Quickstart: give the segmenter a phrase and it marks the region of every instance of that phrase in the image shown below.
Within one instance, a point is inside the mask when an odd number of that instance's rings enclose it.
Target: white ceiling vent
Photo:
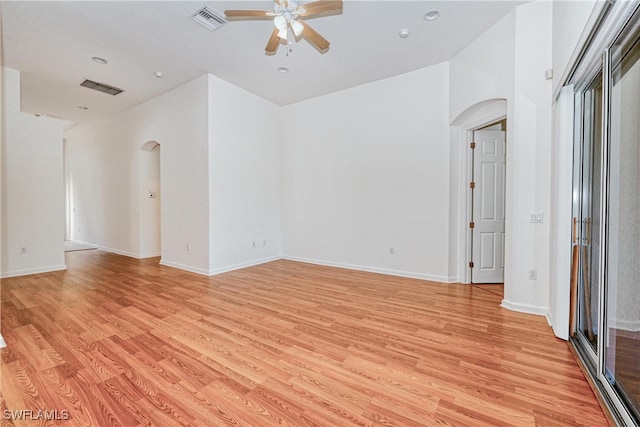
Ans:
[[[207,28],[213,31],[217,30],[227,23],[224,15],[216,11],[207,5],[205,5],[197,11],[192,15],[192,19]]]
[[[94,90],[112,95],[117,95],[123,92],[123,90],[119,88],[109,85],[101,83],[96,82],[88,79],[86,79],[79,85],[81,86],[89,88]]]

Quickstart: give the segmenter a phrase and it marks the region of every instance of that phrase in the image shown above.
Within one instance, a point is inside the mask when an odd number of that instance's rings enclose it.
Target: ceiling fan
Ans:
[[[294,39],[298,41],[302,36],[321,53],[327,53],[330,43],[303,20],[342,13],[343,5],[342,0],[319,0],[301,4],[293,0],[275,0],[273,11],[253,10],[226,10],[225,14],[228,21],[244,20],[268,20],[273,19],[274,29],[265,48],[265,54],[274,56],[280,44],[291,45]]]

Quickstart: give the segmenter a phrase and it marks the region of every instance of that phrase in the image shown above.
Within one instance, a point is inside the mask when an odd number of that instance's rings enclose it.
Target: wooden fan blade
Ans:
[[[243,20],[256,20],[273,19],[272,11],[253,10],[225,10],[225,17],[228,21]]]
[[[265,48],[265,53],[268,55],[273,55],[275,54],[280,43],[280,40],[278,36],[278,31],[280,31],[276,28],[275,28]]]
[[[340,0],[320,0],[309,3],[300,5],[300,8],[305,11],[299,15],[308,19],[313,17],[324,16],[335,14],[341,14],[343,9],[343,2]]]
[[[304,27],[302,34],[303,37],[321,53],[325,53],[328,51],[330,43],[323,37],[318,33],[311,27],[303,21],[299,19],[299,21]]]

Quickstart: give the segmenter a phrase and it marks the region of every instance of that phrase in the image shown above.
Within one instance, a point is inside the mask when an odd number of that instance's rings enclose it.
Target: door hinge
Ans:
[[[477,148],[476,147],[476,143],[475,142],[471,142],[470,144],[470,148],[473,149]]]
[[[469,263],[469,268],[474,268],[474,263],[475,262],[471,261]]]
[[[470,182],[470,188],[473,189],[475,188],[475,182]]]
[[[472,230],[475,226],[475,223],[474,222],[470,222],[469,226]]]

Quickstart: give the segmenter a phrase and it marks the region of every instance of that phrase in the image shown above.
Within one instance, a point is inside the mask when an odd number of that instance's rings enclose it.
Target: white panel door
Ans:
[[[474,150],[473,181],[475,185],[473,192],[472,266],[472,283],[502,283],[504,279],[504,251],[505,209],[505,132],[492,130],[474,131],[475,150]]]

